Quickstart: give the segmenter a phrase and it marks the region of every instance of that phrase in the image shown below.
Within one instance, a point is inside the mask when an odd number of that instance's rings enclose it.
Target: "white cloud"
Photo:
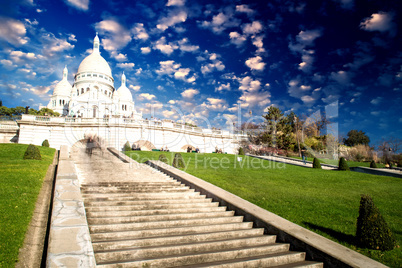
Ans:
[[[167,55],[169,55],[175,50],[179,48],[178,46],[172,43],[167,44],[166,42],[166,38],[163,36],[154,44],[154,48],[158,50]]]
[[[188,78],[187,77],[189,74],[191,70],[190,68],[180,68],[181,64],[176,63],[172,60],[168,60],[170,61],[161,61],[160,64],[160,69],[156,70],[156,72],[160,75],[167,75],[173,77],[178,80],[182,80],[186,82],[191,83],[195,81],[195,76]]]
[[[217,34],[221,34],[222,32],[228,28],[234,27],[238,27],[240,24],[240,20],[236,19],[234,15],[228,10],[227,9],[227,13],[225,13],[221,12],[216,15],[212,17],[212,21],[204,21],[199,25],[203,28],[209,29],[213,32]]]
[[[222,84],[218,86],[220,87],[215,88],[215,92],[220,92],[225,90],[230,91],[231,88],[230,83],[226,83],[228,84]]]
[[[151,52],[151,48],[149,47],[141,47],[141,53],[144,54],[149,54]]]
[[[239,80],[240,85],[238,89],[242,91],[242,95],[239,99],[242,103],[241,102],[241,107],[245,108],[250,107],[262,107],[266,106],[271,102],[270,100],[271,94],[267,91],[261,91],[262,87],[261,86],[261,82],[258,80],[254,80],[249,76],[245,76],[247,77],[241,78]]]
[[[83,11],[87,11],[89,8],[89,0],[65,0],[66,4],[67,4],[73,7]]]
[[[123,69],[131,69],[136,65],[133,63],[118,63],[116,66]]]
[[[178,42],[180,50],[186,52],[194,52],[198,50],[199,50],[199,46],[197,46],[189,44],[189,42],[188,38],[184,38]]]
[[[261,22],[257,21],[253,21],[250,25],[250,23],[243,25],[242,29],[244,34],[251,35],[256,34],[262,31],[263,30],[263,26],[262,26]]]
[[[73,42],[77,42],[76,36],[74,34],[70,34],[68,38],[68,40]]]
[[[188,99],[192,99],[195,95],[199,94],[199,91],[196,89],[188,89],[186,90],[181,93],[182,97]]]
[[[382,97],[378,97],[372,100],[371,101],[370,103],[374,105],[377,105],[381,103],[383,99]]]
[[[145,99],[149,101],[155,98],[156,98],[156,96],[152,94],[146,93],[142,93],[138,95],[138,99],[142,101],[142,100],[146,100]]]
[[[340,84],[342,85],[346,85],[350,84],[352,76],[351,73],[346,72],[341,70],[341,71],[336,72],[332,72],[330,76],[330,78],[334,80]]]
[[[314,57],[307,53],[302,55],[302,61],[299,65],[299,70],[304,71],[302,72],[307,72],[311,71],[312,67],[312,63],[314,62]]]
[[[166,6],[184,6],[185,2],[185,0],[168,0],[168,4],[167,2]]]
[[[141,88],[141,86],[136,85],[138,86],[129,85],[129,88],[133,90],[134,91],[139,91]]]
[[[228,107],[225,100],[224,99],[212,98],[207,98],[207,103],[205,102],[201,104],[201,107],[209,111],[223,111],[227,109]]]
[[[0,60],[0,62],[5,68],[9,70],[13,69],[17,67],[17,65],[14,65],[12,61],[4,59],[2,60]]]
[[[259,56],[255,56],[257,57],[250,58],[247,60],[246,60],[245,64],[252,70],[256,70],[261,71],[265,69],[265,65],[266,65],[263,61],[262,63],[262,58]]]
[[[384,12],[378,12],[380,13],[375,13],[370,16],[372,17],[366,18],[360,23],[360,28],[361,28],[367,31],[374,31],[385,32],[389,31],[390,33],[394,33],[394,28],[395,26],[392,20],[393,20],[393,14]]]
[[[138,23],[130,30],[133,32],[134,36],[135,39],[139,39],[144,41],[148,39],[149,37],[149,36],[142,23]]]
[[[176,10],[169,12],[169,15],[160,19],[159,19],[158,23],[156,27],[161,30],[164,31],[170,27],[175,25],[179,23],[185,22],[187,19],[187,13],[183,10]]]
[[[126,28],[116,21],[112,19],[108,19],[99,22],[95,24],[95,28],[104,36],[104,38],[100,38],[104,49],[109,52],[118,51],[123,48],[127,46],[128,43],[132,40],[130,32]]]
[[[313,103],[314,101],[315,103],[315,99],[313,97],[306,95],[307,96],[303,96],[301,99],[304,103],[309,104]]]
[[[25,37],[26,31],[24,24],[20,21],[10,18],[4,17],[0,17],[0,39],[2,39],[13,45],[19,46],[23,45],[27,43],[29,39]]]
[[[115,60],[120,62],[127,61],[127,59],[128,59],[126,54],[118,53],[114,51],[113,52],[112,50],[111,55]]]
[[[254,10],[250,9],[248,5],[237,5],[236,8],[236,12],[242,12],[247,14],[248,15],[252,15],[256,12]]]
[[[244,44],[244,43],[247,39],[246,37],[242,35],[237,32],[230,32],[229,36],[231,40],[229,41],[232,43],[236,45],[236,46],[240,46]]]

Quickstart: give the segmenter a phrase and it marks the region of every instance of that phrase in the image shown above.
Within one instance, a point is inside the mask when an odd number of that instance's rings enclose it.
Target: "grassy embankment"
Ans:
[[[235,155],[181,153],[186,164],[186,172],[203,179],[239,196],[259,206],[302,226],[385,264],[392,267],[402,267],[402,251],[400,247],[388,252],[358,248],[355,243],[354,238],[360,199],[360,194],[370,194],[396,237],[398,246],[402,243],[402,211],[400,207],[402,200],[402,180],[397,178],[370,175],[354,172],[322,170],[317,170],[271,162],[243,156],[243,162],[237,162]],[[135,151],[126,153],[139,162],[144,162],[149,159],[157,159],[162,152],[143,152]],[[171,164],[174,153],[164,152]]]
[[[33,213],[35,206],[36,200],[42,185],[43,179],[46,174],[49,165],[52,163],[55,149],[51,148],[38,146],[43,160],[23,160],[24,153],[28,145],[18,144],[0,144],[0,181],[1,185],[0,190],[0,267],[14,267],[18,257],[19,249],[23,244],[25,234]]]

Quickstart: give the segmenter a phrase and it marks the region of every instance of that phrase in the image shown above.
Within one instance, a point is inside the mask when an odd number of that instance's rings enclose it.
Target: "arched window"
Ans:
[[[86,90],[88,92],[90,89],[88,86]]]
[[[84,92],[84,89],[82,87],[81,89],[81,94],[85,93]]]
[[[77,88],[77,97],[79,94],[79,90]]]

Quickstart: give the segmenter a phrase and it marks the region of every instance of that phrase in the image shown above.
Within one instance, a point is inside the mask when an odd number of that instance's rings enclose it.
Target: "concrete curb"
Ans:
[[[390,171],[379,169],[363,167],[350,167],[350,170],[356,172],[364,173],[367,174],[383,176],[387,176],[399,178],[402,178],[402,173],[398,173],[394,171],[394,172],[390,170]]]
[[[291,250],[303,251],[307,253],[307,259],[323,262],[326,267],[363,267],[367,268],[382,267],[388,267],[352,250],[319,235],[276,215],[222,189],[198,178],[159,161],[147,161],[147,164],[163,172],[202,194],[219,202],[221,206],[227,206],[229,210],[234,210],[236,214],[244,216],[244,220],[253,222],[255,227],[265,229],[265,233],[277,235],[277,241],[288,243],[291,245]]]
[[[41,267],[41,264],[45,242],[48,221],[51,196],[56,169],[58,158],[58,152],[57,149],[54,155],[52,164],[49,166],[40,191],[36,203],[32,218],[28,227],[27,233],[26,233],[23,246],[20,250],[18,258],[18,262],[15,266],[16,268],[29,267]]]
[[[69,157],[68,146],[61,146],[58,170],[57,173],[54,193],[53,206],[50,231],[48,246],[47,262],[46,267],[95,267],[96,263],[87,222],[83,199],[81,195],[79,182],[76,173],[75,167],[73,162]]]

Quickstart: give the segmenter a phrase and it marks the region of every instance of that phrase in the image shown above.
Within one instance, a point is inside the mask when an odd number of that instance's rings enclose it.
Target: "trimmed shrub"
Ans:
[[[360,200],[359,215],[357,221],[356,238],[359,246],[366,248],[372,249],[383,250],[381,251],[391,250],[395,247],[396,241],[392,233],[384,219],[380,213],[379,209],[374,205],[372,198],[368,195],[362,195]]]
[[[344,157],[341,157],[339,161],[338,170],[348,171],[350,170],[348,165]]]
[[[124,146],[123,150],[126,151],[131,151],[132,150],[131,147],[130,143],[127,141]]]
[[[47,139],[46,139],[42,142],[42,146],[45,147],[49,147],[49,143]]]
[[[317,158],[314,158],[313,161],[313,168],[320,169],[322,169],[320,162]]]
[[[35,145],[31,144],[30,143],[26,150],[24,155],[23,159],[28,159],[41,160],[41,155],[39,150]]]
[[[240,147],[239,150],[238,154],[241,155],[245,155],[244,151],[242,147]]]
[[[398,161],[397,165],[398,167],[402,167],[402,159],[401,157]]]
[[[185,164],[181,154],[180,153],[176,153],[173,160],[172,166],[176,168],[185,168]]]
[[[168,164],[168,160],[164,154],[160,154],[162,155],[159,155],[159,161],[161,161],[167,164]]]
[[[370,167],[371,168],[377,168],[377,165],[374,160],[372,162],[371,160]]]

